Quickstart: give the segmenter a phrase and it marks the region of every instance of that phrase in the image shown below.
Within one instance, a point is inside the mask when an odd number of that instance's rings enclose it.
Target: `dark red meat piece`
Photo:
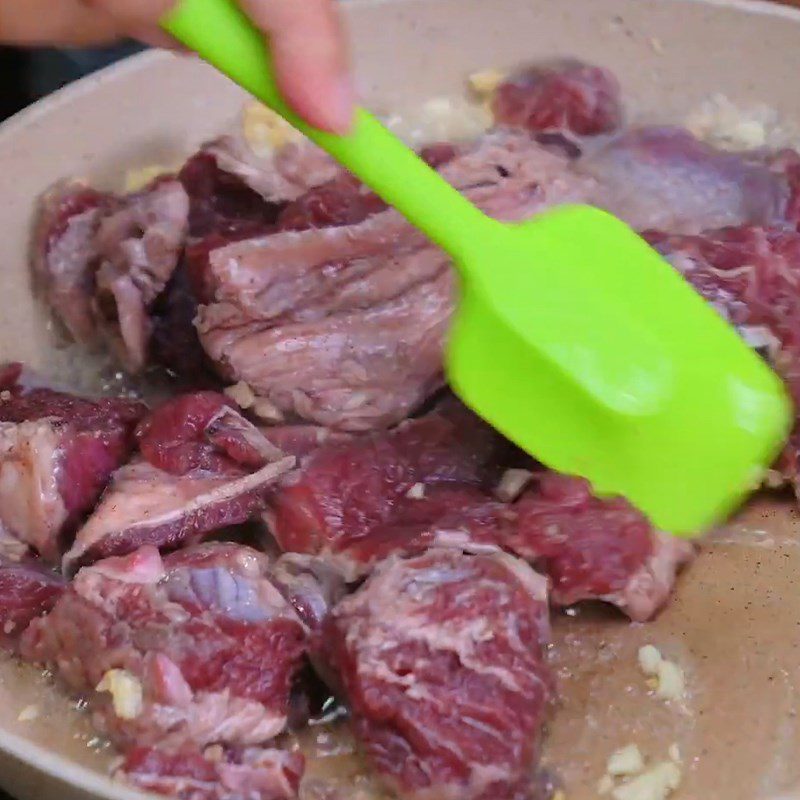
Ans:
[[[185,750],[170,752],[155,748],[136,748],[130,752],[116,774],[120,778],[142,790],[185,800],[289,800],[296,797],[304,768],[303,755],[277,750],[252,748],[204,754],[195,750]]]
[[[301,230],[357,224],[373,214],[387,209],[386,203],[350,174],[345,174],[320,186],[312,188],[306,193],[286,206],[278,217],[277,226],[280,230]],[[455,157],[457,151],[451,144],[442,143],[424,147],[420,154],[429,165],[435,168],[442,167]]]
[[[296,200],[288,204],[278,218],[277,225],[280,230],[302,230],[360,223],[373,213],[385,210],[386,204],[378,197],[367,189],[355,178],[349,175],[345,175],[319,187],[313,188]]]
[[[264,437],[237,413],[234,404],[223,395],[207,391],[184,395],[170,399],[152,412],[137,429],[137,437],[141,453],[150,464],[174,475],[184,475],[194,470],[204,470],[220,474],[239,471],[243,468],[258,468],[267,463],[269,455],[277,454]]]
[[[254,236],[257,229],[263,231],[270,228],[274,223],[280,210],[280,205],[267,202],[239,177],[223,170],[218,166],[217,159],[210,153],[201,151],[188,161],[178,176],[190,198],[190,237],[201,238],[212,233],[226,237],[238,238],[243,230]]]
[[[142,456],[117,472],[112,483],[92,516],[79,531],[73,546],[64,558],[64,569],[69,572],[98,558],[129,553],[146,544],[173,549],[223,528],[245,522],[264,509],[268,485],[295,465],[294,457],[286,457],[232,407],[224,396],[211,392],[199,392],[170,399],[144,419],[137,433]]]
[[[394,554],[417,555],[434,546],[452,546],[459,547],[479,545],[504,546],[513,531],[517,516],[511,507],[498,501],[481,488],[469,484],[449,483],[424,485],[424,495],[420,498],[403,496],[395,501],[387,520],[371,528],[368,534],[339,551],[337,562],[348,577],[369,573],[375,565]]]
[[[15,647],[19,638],[31,621],[48,613],[66,588],[66,583],[63,578],[34,559],[27,557],[17,560],[0,555],[0,644],[7,647]]]
[[[614,604],[634,620],[643,621],[655,615],[669,597],[678,569],[691,559],[694,550],[690,544],[654,530],[645,517],[621,498],[596,499],[585,480],[545,472],[537,478],[535,486],[512,507],[516,516],[515,523],[498,543],[532,563],[551,579],[552,599],[557,605],[569,605],[581,600],[598,599]]]
[[[188,270],[184,256],[164,290],[154,302],[150,312],[152,325],[151,349],[153,361],[164,367],[171,373],[195,388],[216,386],[219,382],[202,347],[193,321],[197,312],[197,300],[189,281]]]
[[[602,68],[574,62],[569,62],[552,67],[531,67],[516,73],[499,86],[493,101],[494,118],[501,124],[524,128],[535,133],[565,132],[585,136],[613,133],[622,124],[622,110],[619,84],[611,72]]]
[[[128,557],[105,560],[82,570],[48,616],[33,623],[25,635],[21,650],[26,659],[53,665],[71,691],[92,692],[109,670],[124,670],[141,688],[141,701],[134,713],[119,714],[107,691],[93,694],[93,719],[100,730],[122,746],[202,747],[214,743],[248,746],[266,743],[285,728],[293,676],[301,666],[307,636],[302,622],[269,578],[269,559],[255,550],[232,544],[212,544],[186,550],[161,559],[156,549],[147,547]]]
[[[275,535],[284,550],[309,553],[341,550],[367,535],[378,525],[388,521],[397,502],[418,482],[432,483],[451,482],[478,485],[490,481],[497,471],[498,459],[511,448],[494,432],[461,407],[453,406],[450,410],[438,411],[423,418],[405,423],[393,431],[325,445],[310,456],[299,470],[276,490],[270,503]]]
[[[796,406],[800,403],[800,246],[800,233],[780,228],[739,227],[707,232],[698,236],[679,236],[650,231],[646,237],[726,319],[736,326],[742,336],[767,359],[783,378]],[[779,471],[800,493],[800,437],[795,430],[777,466]]]
[[[655,616],[669,597],[678,569],[692,557],[692,546],[653,530],[646,518],[619,497],[601,500],[592,495],[588,482],[543,471],[535,477],[533,486],[515,504],[503,504],[476,486],[449,484],[425,486],[423,498],[398,498],[386,520],[374,526],[368,534],[336,552],[335,559],[341,571],[350,579],[369,573],[376,564],[394,554],[416,555],[431,547],[498,547],[525,559],[551,580],[551,602],[563,606],[590,599],[611,602],[635,620],[645,620]]]
[[[0,520],[8,533],[33,547],[48,560],[57,560],[65,540],[96,502],[114,472],[127,458],[133,447],[133,430],[145,411],[141,404],[117,398],[91,400],[44,388],[26,389],[7,380],[0,402],[0,472],[3,478],[0,494]],[[6,378],[11,378],[15,369],[6,370]]]
[[[372,765],[395,792],[402,798],[457,797],[463,800],[518,800],[529,797],[539,741],[551,687],[544,651],[549,632],[546,580],[523,563],[505,555],[466,555],[456,550],[431,550],[420,558],[387,561],[356,593],[338,604],[325,626],[324,649],[342,682],[351,710],[354,729]]]

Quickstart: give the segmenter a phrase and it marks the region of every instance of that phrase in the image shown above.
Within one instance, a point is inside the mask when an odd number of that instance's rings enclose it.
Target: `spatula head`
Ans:
[[[462,267],[466,277],[449,344],[447,366],[451,385],[464,402],[523,449],[554,470],[588,477],[598,494],[619,494],[630,500],[660,528],[680,535],[697,535],[721,519],[754,490],[788,434],[793,418],[791,403],[779,378],[660,255],[621,221],[589,207],[563,207],[516,227],[498,225]]]

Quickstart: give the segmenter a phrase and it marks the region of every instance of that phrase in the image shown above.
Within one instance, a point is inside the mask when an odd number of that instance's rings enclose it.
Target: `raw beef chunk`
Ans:
[[[264,744],[282,731],[286,725],[292,681],[302,662],[306,644],[306,630],[292,607],[269,579],[269,559],[258,551],[232,544],[210,544],[183,550],[161,559],[156,548],[145,547],[130,556],[108,559],[81,570],[48,617],[35,621],[25,634],[21,652],[26,659],[52,665],[73,692],[92,692],[93,719],[99,730],[121,746],[202,747],[211,744],[246,746]]]
[[[499,86],[493,99],[493,110],[496,121],[501,124],[524,128],[535,133],[563,133],[587,136],[616,132],[622,121],[622,110],[619,84],[613,74],[604,69],[575,62],[569,62],[551,67],[531,67],[514,74]]]
[[[705,229],[732,225],[751,224],[763,225],[783,221],[788,211],[789,187],[786,177],[770,169],[762,157],[722,151],[696,139],[688,131],[678,128],[642,128],[626,132],[603,147],[578,161],[576,169],[597,179],[598,189],[591,202],[618,216],[637,229],[655,228],[672,232],[696,233]]]
[[[800,269],[800,234],[790,229],[743,227],[706,232],[698,236],[682,236],[653,232],[646,234],[648,239],[739,332],[748,343],[764,355],[783,378],[796,406],[800,405]],[[778,472],[800,493],[800,436],[795,430],[777,465]],[[779,475],[772,472],[769,479],[773,484]]]
[[[5,532],[32,547],[47,560],[58,561],[65,540],[93,507],[114,471],[125,461],[133,446],[133,431],[145,409],[141,404],[120,399],[91,400],[43,388],[26,389],[18,383],[13,371],[3,370],[8,380],[0,394],[0,522]]]
[[[162,366],[193,388],[211,388],[220,385],[211,363],[201,345],[194,322],[197,311],[197,301],[189,279],[185,258],[178,266],[164,290],[154,303],[150,312],[152,327],[151,350],[153,362]]]
[[[103,216],[114,204],[114,198],[110,195],[98,192],[79,181],[57,184],[42,200],[34,236],[33,251],[33,266],[35,278],[48,304],[76,341],[86,343],[94,338],[96,326],[92,306],[94,286],[94,273],[99,255],[95,243],[95,235]]]
[[[185,800],[289,800],[296,797],[304,768],[303,758],[300,754],[271,749],[248,748],[231,751],[212,747],[204,754],[194,749],[171,753],[154,748],[138,748],[129,753],[116,775],[139,789]]]
[[[233,243],[210,252],[204,274],[192,278],[204,293],[197,320],[202,345],[227,381],[243,381],[284,413],[336,429],[358,431],[386,427],[408,416],[442,385],[442,345],[452,311],[454,286],[448,258],[392,209],[369,214],[363,221],[320,228],[286,231]],[[493,133],[440,167],[443,175],[489,213],[506,220],[526,219],[550,205],[587,197],[595,188],[592,180],[569,173],[567,160],[544,150],[520,131]]]
[[[103,331],[108,335],[122,363],[134,373],[143,369],[148,362],[152,332],[150,311],[156,299],[166,287],[178,263],[188,229],[189,200],[181,184],[176,180],[166,179],[153,184],[142,192],[125,198],[118,209],[102,219],[95,236],[95,245],[99,256],[94,303],[96,316]]]
[[[499,476],[497,462],[512,449],[501,437],[459,405],[454,404],[419,419],[408,421],[392,431],[324,445],[304,461],[302,467],[290,476],[271,494],[270,508],[273,533],[284,551],[315,553],[335,553],[370,535],[375,528],[390,521],[397,505],[415,485],[447,483],[480,486]]]
[[[332,180],[311,189],[287,205],[281,212],[276,222],[280,230],[303,230],[352,225],[362,222],[370,216],[387,208],[386,203],[349,173],[343,173]],[[441,143],[423,148],[419,154],[431,166],[438,169],[453,160],[457,153],[456,148],[448,143]]]
[[[692,545],[654,530],[645,517],[621,498],[598,499],[592,495],[590,485],[584,480],[546,472],[537,478],[535,487],[512,506],[516,518],[507,538],[499,538],[498,543],[541,569],[551,579],[552,599],[557,605],[570,605],[580,600],[597,599],[614,604],[634,620],[644,621],[654,616],[667,600],[673,587],[678,569],[693,558]]]
[[[242,232],[251,235],[271,229],[277,218],[281,205],[266,202],[262,197],[237,176],[222,170],[212,152],[202,150],[185,164],[178,176],[190,200],[189,229],[190,238],[195,241],[212,234],[232,239],[240,238]]]
[[[507,466],[512,466],[522,455],[462,406],[450,402],[420,419],[408,421],[393,431],[323,445],[270,492],[268,522],[280,546],[287,551],[317,554],[332,563],[350,582],[361,578],[391,554],[416,555],[433,546],[505,549],[530,561],[552,579],[552,602],[567,606],[580,600],[599,599],[615,604],[635,620],[649,619],[661,608],[671,592],[678,569],[692,557],[692,546],[655,531],[645,517],[620,498],[598,499],[592,495],[588,482],[538,469],[531,475],[531,484],[515,502],[502,502],[494,495]]]
[[[188,227],[189,200],[181,184],[177,180],[160,179],[141,192],[124,197],[95,192],[78,183],[59,186],[43,199],[35,237],[33,263],[38,282],[50,305],[77,341],[89,342],[101,332],[111,339],[124,363],[133,370],[141,369],[147,360],[151,333],[149,310],[168,282],[178,262]]]
[[[269,203],[282,203],[296,199],[312,189],[334,179],[343,173],[342,168],[327,154],[309,141],[290,142],[281,147],[274,149],[266,156],[257,155],[241,137],[225,136],[205,146],[202,151],[214,158],[219,169],[236,178]]]
[[[0,555],[0,645],[7,647],[15,647],[20,636],[32,620],[42,616],[50,611],[67,586],[61,577],[32,558],[24,557],[18,560]]]
[[[434,550],[411,560],[393,559],[383,564],[361,589],[338,605],[326,624],[325,649],[342,682],[351,710],[354,729],[373,767],[402,798],[458,798],[464,800],[521,800],[530,796],[531,782],[538,755],[538,743],[551,688],[544,652],[549,633],[546,580],[523,563],[503,554],[467,555],[455,550]]]
[[[223,396],[208,391],[173,398],[151,413],[136,431],[142,455],[118,471],[94,513],[78,533],[74,545],[64,558],[64,570],[69,572],[98,558],[129,553],[146,544],[172,549],[224,527],[245,522],[264,508],[266,490],[270,483],[294,465],[294,457],[285,457],[251,424],[232,408]]]

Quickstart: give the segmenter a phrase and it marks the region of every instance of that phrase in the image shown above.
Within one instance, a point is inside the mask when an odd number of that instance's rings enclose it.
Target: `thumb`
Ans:
[[[279,87],[287,101],[301,117],[316,127],[338,133],[346,133],[351,125],[354,108],[354,93],[350,78],[346,43],[343,28],[334,3],[330,0],[241,0],[241,6],[256,24],[268,35]]]

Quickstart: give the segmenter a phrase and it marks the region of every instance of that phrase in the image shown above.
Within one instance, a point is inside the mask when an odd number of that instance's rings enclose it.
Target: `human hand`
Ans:
[[[349,77],[346,44],[334,0],[240,0],[241,7],[269,39],[279,86],[287,102],[308,122],[316,127],[343,134],[349,127],[354,105],[352,85]],[[107,43],[126,36],[159,46],[176,47],[176,43],[159,28],[158,22],[173,4],[174,0],[0,0],[0,41],[33,44],[62,44],[85,45]]]

